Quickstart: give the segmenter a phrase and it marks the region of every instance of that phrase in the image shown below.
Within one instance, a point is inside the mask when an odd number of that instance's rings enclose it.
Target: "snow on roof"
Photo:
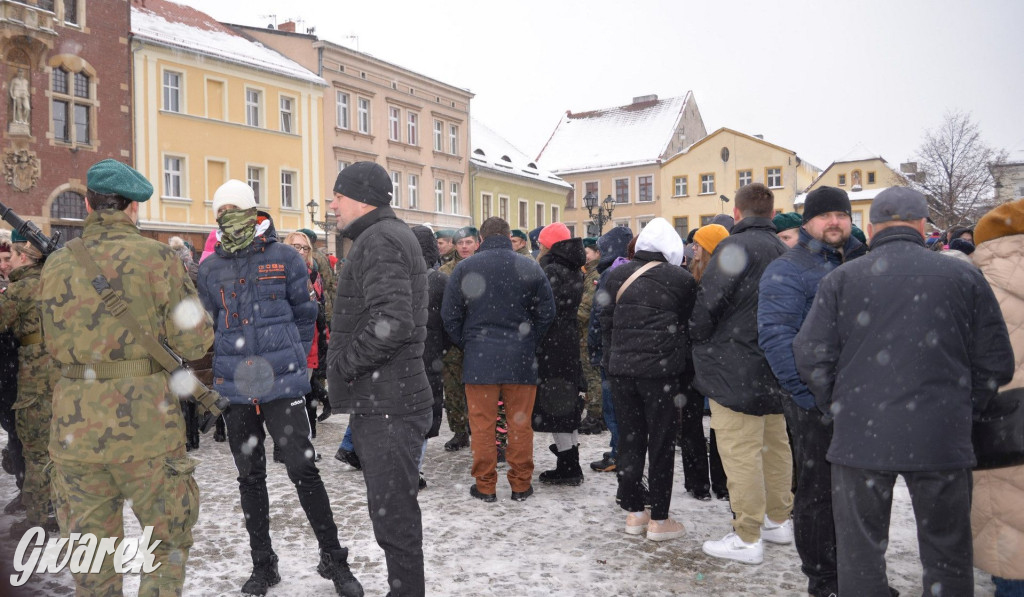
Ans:
[[[511,174],[567,188],[572,188],[570,184],[546,170],[540,168],[537,162],[531,159],[498,134],[474,118],[471,118],[471,135],[473,150],[470,157],[472,163],[480,167]]]
[[[214,57],[229,62],[321,85],[326,85],[324,80],[295,62],[255,41],[249,40],[206,14],[195,9],[166,0],[146,0],[142,2],[132,1],[131,28],[134,36],[160,44]]]
[[[848,153],[841,158],[832,163],[837,163],[859,161],[863,161],[875,159],[879,159],[885,161],[879,154],[872,152],[865,147],[862,143],[858,142]]]
[[[848,191],[847,193],[851,202],[867,200],[872,200],[881,192],[894,187],[883,187],[879,188],[863,189],[859,191]],[[794,199],[794,206],[803,205],[806,199],[807,193],[799,193]]]
[[[559,173],[602,169],[652,163],[663,157],[678,126],[691,93],[681,97],[647,101],[617,107],[576,113],[568,112],[563,116],[538,158],[543,160],[546,166]]]

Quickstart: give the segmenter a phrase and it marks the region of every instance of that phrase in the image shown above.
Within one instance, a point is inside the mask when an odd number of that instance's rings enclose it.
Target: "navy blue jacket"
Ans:
[[[798,244],[769,264],[760,280],[757,316],[758,330],[758,342],[781,386],[802,409],[815,409],[814,397],[800,378],[793,355],[793,341],[810,310],[822,278],[843,263],[864,255],[868,248],[851,235],[841,251],[814,239],[801,226]]]
[[[249,246],[236,253],[229,253],[219,243],[214,253],[201,263],[198,275],[198,293],[204,307],[213,317],[215,324],[213,371],[213,388],[234,404],[256,404],[283,398],[300,398],[311,391],[306,372],[307,356],[311,348],[318,305],[311,295],[308,269],[297,251],[279,242],[271,220],[269,228]],[[269,214],[259,212],[260,216],[269,219]]]
[[[555,306],[551,285],[538,262],[513,252],[510,237],[490,236],[484,240],[476,254],[460,262],[454,269],[447,284],[442,305],[442,316],[445,328],[452,341],[464,351],[463,384],[519,384],[536,385],[538,381],[537,346],[555,317]]]
[[[856,468],[891,471],[939,471],[971,468],[975,463],[971,439],[973,410],[980,411],[1014,373],[1014,356],[1000,307],[986,279],[974,265],[926,250],[921,233],[905,225],[879,230],[871,240],[871,253],[838,268],[822,280],[812,307],[793,344],[797,368],[822,411],[834,415],[834,433],[827,455],[830,462]]]
[[[600,316],[603,306],[610,304],[612,299],[604,288],[605,282],[614,262],[620,257],[625,258],[629,244],[633,237],[632,231],[627,227],[615,226],[597,240],[598,249],[601,254],[597,268],[600,275],[596,292],[592,303],[587,342],[588,348],[588,355],[592,366],[596,367],[600,366],[603,358],[602,351],[602,334],[600,320]]]

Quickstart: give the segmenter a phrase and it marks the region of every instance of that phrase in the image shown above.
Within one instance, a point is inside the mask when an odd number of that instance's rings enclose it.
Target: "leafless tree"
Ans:
[[[916,177],[915,185],[927,196],[932,217],[936,225],[946,228],[971,221],[981,207],[992,201],[994,181],[989,168],[991,164],[1006,161],[1006,152],[991,147],[982,140],[978,127],[969,113],[957,110],[946,113],[942,124],[936,129],[927,131],[917,156],[919,171],[923,174]]]

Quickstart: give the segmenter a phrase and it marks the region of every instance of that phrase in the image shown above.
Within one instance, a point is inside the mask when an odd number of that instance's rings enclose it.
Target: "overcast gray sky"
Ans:
[[[566,110],[579,111],[627,104],[638,95],[656,94],[663,98],[693,92],[709,132],[724,126],[750,134],[761,134],[823,169],[860,143],[895,166],[913,156],[926,129],[939,126],[946,111],[957,108],[971,112],[987,143],[1008,150],[1024,150],[1024,34],[1024,2],[1017,0],[862,0],[858,1],[594,0],[512,0],[507,2],[399,0],[380,1],[268,0],[179,0],[223,21],[254,25],[302,19],[301,27],[315,27],[320,38],[356,48],[377,57],[475,93],[470,112],[529,155],[536,156]]]

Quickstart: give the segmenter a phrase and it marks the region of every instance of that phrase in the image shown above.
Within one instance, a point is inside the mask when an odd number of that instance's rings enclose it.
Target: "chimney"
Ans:
[[[658,100],[658,97],[655,93],[650,95],[638,96],[633,98],[632,103],[635,104],[650,102],[654,102]]]
[[[279,31],[290,32],[294,33],[296,29],[296,23],[293,21],[286,21],[279,24],[278,29]]]

